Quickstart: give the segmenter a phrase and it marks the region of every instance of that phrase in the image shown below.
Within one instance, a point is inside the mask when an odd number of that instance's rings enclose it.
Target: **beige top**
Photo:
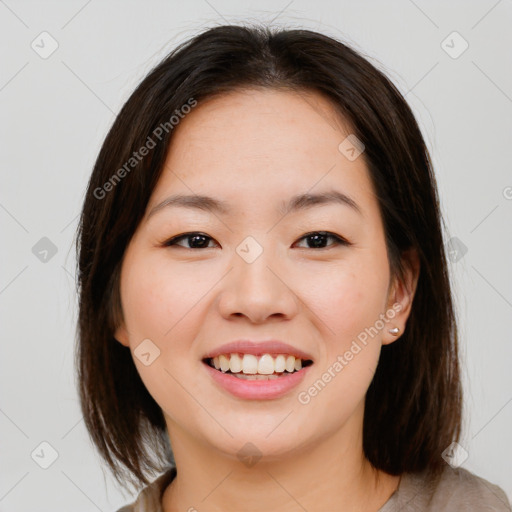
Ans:
[[[428,477],[428,472],[416,473],[404,473],[401,478],[397,489],[388,500],[377,512],[474,512],[492,511],[497,512],[512,512],[511,506],[504,491],[499,487],[463,468],[455,469],[447,465],[444,471],[436,481]],[[173,466],[140,492],[135,502],[120,509],[116,512],[163,512],[161,501],[164,490],[176,475],[176,468]]]

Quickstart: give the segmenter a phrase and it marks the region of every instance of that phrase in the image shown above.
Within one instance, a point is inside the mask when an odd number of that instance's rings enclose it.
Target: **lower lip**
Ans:
[[[244,399],[260,400],[280,398],[289,392],[301,382],[312,365],[306,367],[289,375],[270,380],[248,380],[242,379],[215,369],[203,362],[206,369],[217,384],[236,397]]]

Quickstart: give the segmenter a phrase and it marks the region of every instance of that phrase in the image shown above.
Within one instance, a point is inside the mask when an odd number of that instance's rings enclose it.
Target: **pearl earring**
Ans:
[[[397,336],[399,334],[400,330],[398,327],[395,327],[390,329],[387,331],[393,335]]]

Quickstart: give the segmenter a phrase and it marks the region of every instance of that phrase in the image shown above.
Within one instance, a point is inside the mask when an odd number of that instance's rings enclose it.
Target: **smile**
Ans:
[[[260,356],[256,356],[252,354],[246,354],[232,353],[230,354],[222,354],[213,358],[206,359],[207,364],[219,371],[230,374],[238,378],[249,380],[269,380],[278,378],[299,371],[303,368],[312,364],[312,360],[303,360],[292,355],[280,354],[274,356],[270,354],[264,354]]]
[[[292,355],[284,354],[273,355],[265,354],[258,356],[251,354],[231,353],[203,359],[204,366],[215,382],[231,394],[239,398],[250,399],[267,399],[278,398],[289,392],[302,381],[309,367],[313,364],[313,360],[303,360]]]

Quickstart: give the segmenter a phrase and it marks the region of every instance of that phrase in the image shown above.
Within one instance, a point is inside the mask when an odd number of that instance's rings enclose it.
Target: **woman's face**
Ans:
[[[348,130],[338,121],[330,104],[318,94],[251,89],[218,97],[200,104],[181,121],[174,134],[163,173],[151,197],[145,215],[125,253],[121,275],[121,298],[125,322],[115,333],[117,340],[131,348],[138,372],[148,390],[164,412],[171,439],[174,431],[186,432],[200,442],[232,456],[250,442],[260,454],[281,456],[317,443],[343,430],[359,436],[364,410],[364,398],[375,371],[382,345],[397,339],[387,332],[394,325],[404,329],[412,297],[406,286],[391,279],[381,217],[363,155]],[[314,363],[293,376],[281,376],[263,381],[238,378],[211,368],[202,360],[221,346],[237,340],[251,340],[256,344],[275,339],[293,347],[278,352],[287,356],[300,353],[309,356]],[[208,196],[224,207],[199,208],[193,201],[154,208],[171,196]],[[246,357],[247,369],[253,364],[279,363],[277,358],[260,358]],[[293,203],[293,198],[306,194],[311,196],[327,194],[323,199],[304,198]],[[188,232],[197,235],[176,239],[174,245],[165,245],[168,240]]]

